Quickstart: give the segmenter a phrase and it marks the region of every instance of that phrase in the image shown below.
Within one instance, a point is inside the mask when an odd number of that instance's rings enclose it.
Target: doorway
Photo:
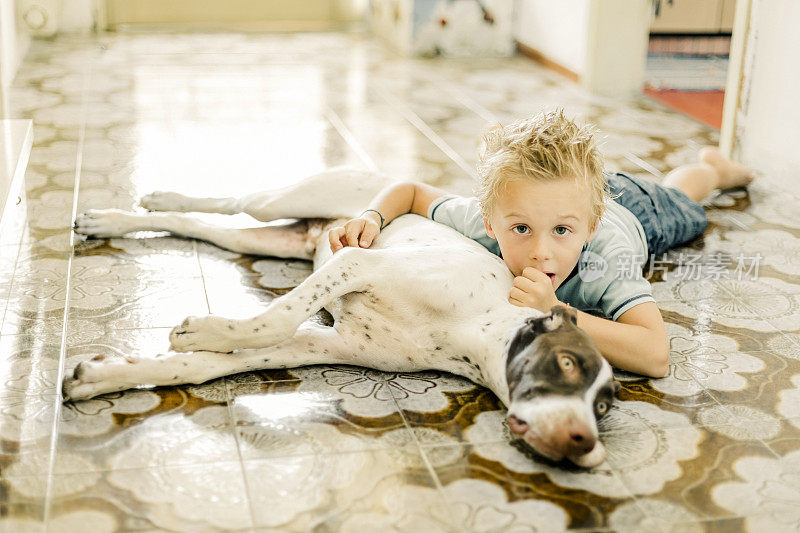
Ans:
[[[736,0],[654,0],[654,18],[651,24],[645,76],[645,92],[647,96],[719,130],[722,124],[723,106],[729,61]]]

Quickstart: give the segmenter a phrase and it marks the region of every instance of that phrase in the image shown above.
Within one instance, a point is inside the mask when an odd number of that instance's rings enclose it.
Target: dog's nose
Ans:
[[[568,451],[567,455],[583,454],[591,451],[595,447],[596,439],[592,434],[588,427],[581,425],[573,425],[568,432],[568,440],[567,445]]]
[[[508,415],[508,421],[509,427],[512,432],[513,433],[521,435],[525,434],[529,428],[529,425],[524,421],[518,418],[514,415]]]

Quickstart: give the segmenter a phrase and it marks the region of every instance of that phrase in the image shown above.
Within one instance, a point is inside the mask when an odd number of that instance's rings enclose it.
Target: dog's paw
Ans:
[[[188,203],[188,198],[180,194],[172,192],[166,192],[156,191],[141,198],[139,202],[140,206],[150,211],[173,211],[182,212],[186,210]]]
[[[135,226],[136,214],[114,209],[106,210],[90,210],[77,215],[74,227],[75,233],[101,238],[120,237],[125,234],[135,230]]]
[[[65,402],[72,401],[89,399],[104,393],[120,390],[120,387],[109,383],[105,372],[109,364],[116,364],[113,362],[103,362],[106,356],[98,355],[90,360],[81,362],[76,365],[72,372],[68,372],[62,383],[62,397]]]
[[[239,321],[215,316],[196,317],[190,316],[185,319],[180,326],[174,327],[170,334],[171,349],[178,352],[201,351],[230,352],[242,346],[236,346],[239,330]]]

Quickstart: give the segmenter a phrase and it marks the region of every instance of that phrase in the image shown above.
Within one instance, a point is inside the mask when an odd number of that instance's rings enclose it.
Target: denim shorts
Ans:
[[[697,202],[691,199],[680,189],[667,187],[620,172],[606,174],[610,191],[615,201],[633,213],[643,226],[650,254],[660,255],[670,249],[702,235],[708,223],[704,208]]]

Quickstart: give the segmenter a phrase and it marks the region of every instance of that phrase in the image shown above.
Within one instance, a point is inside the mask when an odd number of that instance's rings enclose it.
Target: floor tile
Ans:
[[[319,366],[317,372],[305,374],[299,370],[292,371],[303,380],[270,383],[267,391],[260,390],[265,383],[254,382],[248,387],[244,380],[229,381],[231,390],[231,408],[235,422],[241,456],[244,460],[292,455],[327,454],[389,448],[407,448],[416,449],[417,445],[391,397],[386,402],[377,397],[356,395],[347,386],[337,387],[342,372],[334,368],[327,370]],[[375,386],[385,386],[384,383],[375,382]]]
[[[447,518],[442,513],[444,502],[419,452],[404,449],[398,450],[362,451],[330,455],[307,455],[249,461],[243,463],[254,514],[255,526],[277,528],[288,531],[306,530],[324,524],[345,531],[359,531],[365,528],[390,528],[441,531],[449,531]]]
[[[774,454],[759,440],[747,438],[741,439],[739,426],[720,426],[702,427],[693,427],[665,429],[662,438],[685,444],[687,440],[693,444],[693,450],[679,458],[676,462],[653,469],[654,474],[664,480],[657,491],[648,489],[648,485],[652,487],[654,477],[637,475],[631,468],[620,471],[620,477],[633,493],[639,496],[668,502],[681,510],[674,517],[685,516],[687,512],[705,519],[731,518],[739,515],[737,507],[712,496],[720,486],[738,479],[733,469],[738,461],[755,459],[774,462]]]

